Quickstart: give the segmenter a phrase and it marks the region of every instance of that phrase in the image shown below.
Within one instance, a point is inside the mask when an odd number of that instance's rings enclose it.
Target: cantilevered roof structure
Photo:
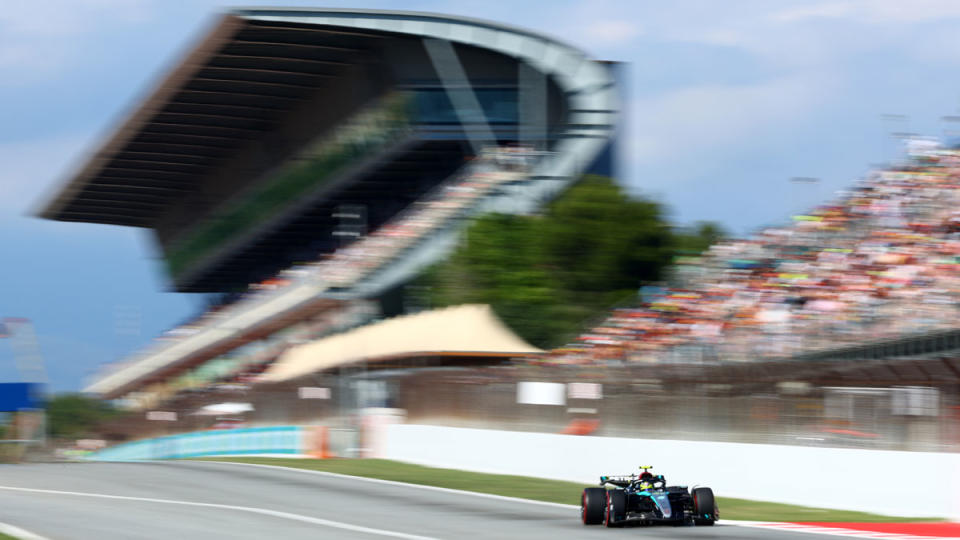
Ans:
[[[253,20],[234,14],[224,16],[219,23],[120,126],[95,154],[41,211],[42,218],[144,227],[152,227],[169,206],[177,204],[179,197],[249,142],[271,132],[312,93],[363,60],[372,42],[383,37],[372,33]]]
[[[330,238],[337,221],[330,217],[341,204],[371,203],[366,226],[374,229],[407,204],[454,171],[481,144],[537,139],[551,147],[568,138],[556,172],[565,174],[594,165],[612,138],[618,104],[610,65],[590,60],[584,53],[552,38],[506,25],[460,17],[399,11],[265,8],[236,10],[225,15],[40,210],[40,215],[49,219],[151,228],[164,251],[176,290],[206,292],[229,290],[266,277],[291,263],[338,247]],[[324,182],[325,188],[303,192],[257,224],[199,249],[188,249],[194,236],[210,235],[203,226],[228,214],[230,205],[274,181],[291,161],[304,160],[304,151],[386,93],[398,89],[416,92],[415,134],[354,163],[354,168]]]

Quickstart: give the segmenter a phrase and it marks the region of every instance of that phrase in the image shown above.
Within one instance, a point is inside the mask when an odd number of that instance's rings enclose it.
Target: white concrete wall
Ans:
[[[820,507],[857,510],[889,515],[943,517],[960,520],[960,454],[883,451],[793,446],[594,437],[444,427],[405,424],[388,426],[384,458],[438,467],[548,478],[595,484],[601,474],[635,474],[639,465],[653,465],[655,473],[664,474],[671,484],[712,486],[716,495]]]

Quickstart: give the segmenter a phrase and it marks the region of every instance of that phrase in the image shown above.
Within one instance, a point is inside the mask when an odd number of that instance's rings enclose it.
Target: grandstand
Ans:
[[[588,172],[612,174],[618,110],[616,64],[591,60],[585,53],[551,37],[497,23],[461,17],[399,11],[265,8],[236,10],[224,15],[46,204],[40,216],[55,220],[111,224],[149,229],[160,247],[175,291],[218,294],[222,301],[190,322],[169,331],[145,349],[105,371],[85,391],[135,404],[152,404],[218,383],[250,381],[290,347],[402,312],[395,291],[454,247],[463,219],[482,211],[531,212]]]
[[[678,269],[675,283],[637,306],[618,309],[568,347],[554,352],[558,363],[624,362],[629,363],[707,364],[796,360],[809,365],[831,359],[853,362],[908,358],[925,361],[926,373],[875,373],[874,381],[926,383],[957,380],[958,324],[960,232],[957,204],[960,197],[960,150],[944,148],[930,140],[913,141],[906,161],[874,172],[841,195],[782,226],[765,228],[751,237],[718,243],[700,258],[686,260]]]

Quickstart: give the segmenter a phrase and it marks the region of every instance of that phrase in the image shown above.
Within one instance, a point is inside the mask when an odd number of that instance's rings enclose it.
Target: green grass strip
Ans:
[[[201,460],[259,464],[280,466],[439,487],[566,504],[579,505],[583,484],[522,476],[489,474],[430,467],[380,459],[330,459],[326,460],[283,458],[239,457],[235,458],[206,458]],[[861,512],[816,508],[732,498],[718,497],[721,519],[759,521],[814,522],[929,522],[944,521],[939,519],[886,516]]]

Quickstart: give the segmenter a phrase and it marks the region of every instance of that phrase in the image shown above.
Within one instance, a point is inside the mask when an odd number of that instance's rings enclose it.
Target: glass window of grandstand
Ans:
[[[519,116],[518,111],[518,97],[516,88],[490,87],[482,87],[472,89],[483,113],[482,118],[477,110],[465,109],[463,113],[468,121],[479,121],[483,120],[492,125],[517,125]],[[414,90],[417,121],[422,124],[447,125],[456,125],[461,122],[445,89],[441,87],[432,88],[418,88]]]

